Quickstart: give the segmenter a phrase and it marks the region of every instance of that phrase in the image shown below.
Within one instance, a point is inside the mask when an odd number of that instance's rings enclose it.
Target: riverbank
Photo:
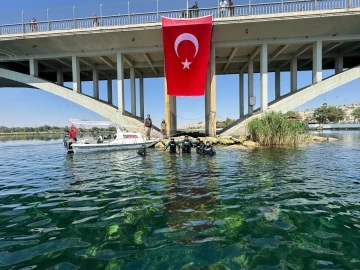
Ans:
[[[57,134],[61,135],[59,134],[64,134],[64,132],[13,132],[11,133],[0,133],[0,136],[15,136],[32,135],[48,135]]]
[[[265,147],[256,142],[248,139],[244,136],[219,136],[215,137],[199,137],[202,142],[210,141],[212,145],[219,146],[230,146],[234,148],[248,148]],[[324,137],[311,135],[306,135],[301,138],[301,143],[321,142],[330,141],[335,141],[338,139],[328,137]],[[163,139],[155,145],[155,149],[156,148],[164,149],[168,143],[170,139]],[[183,140],[185,136],[178,136],[174,138],[176,142]],[[189,140],[190,138],[194,143],[196,138],[189,136]]]

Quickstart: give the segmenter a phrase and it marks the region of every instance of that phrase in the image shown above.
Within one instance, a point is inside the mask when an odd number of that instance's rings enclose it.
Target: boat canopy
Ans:
[[[110,126],[119,127],[118,125],[110,121],[95,121],[89,120],[73,119],[69,119],[69,122],[73,125],[77,127],[88,128],[96,127],[103,128],[109,128]]]

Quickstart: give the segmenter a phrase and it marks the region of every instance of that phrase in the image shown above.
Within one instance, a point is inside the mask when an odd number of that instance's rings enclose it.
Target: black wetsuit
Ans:
[[[185,153],[191,153],[191,149],[192,145],[191,141],[183,141],[182,146],[182,152]]]
[[[171,140],[168,144],[169,149],[170,148],[169,152],[172,153],[176,153],[176,149],[178,146],[179,145],[175,142],[171,142]]]
[[[198,154],[202,154],[204,151],[205,144],[204,143],[200,141],[201,142],[197,142],[195,143],[196,145],[196,153]]]

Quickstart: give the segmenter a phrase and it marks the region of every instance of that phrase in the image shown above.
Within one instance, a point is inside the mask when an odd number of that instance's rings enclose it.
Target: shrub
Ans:
[[[261,117],[252,120],[247,124],[247,128],[250,134],[250,139],[264,146],[287,145],[296,145],[306,136],[304,136],[307,132],[307,127],[306,123],[302,121],[298,121],[288,120],[286,115],[278,112],[271,112],[267,113]]]

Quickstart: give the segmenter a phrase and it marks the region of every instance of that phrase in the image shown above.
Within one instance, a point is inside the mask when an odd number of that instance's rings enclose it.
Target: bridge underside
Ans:
[[[297,54],[297,71],[307,71],[312,70],[313,65],[312,60],[312,43],[300,43],[298,44],[284,44],[268,45],[269,63],[268,68],[268,72],[274,72],[279,69],[282,73],[291,71],[291,61]],[[237,74],[242,69],[247,73],[247,66],[250,59],[254,60],[253,73],[260,73],[260,65],[259,46],[254,45],[231,48],[215,48],[216,60],[216,75]],[[124,55],[124,79],[130,79],[130,67],[134,66],[136,74],[145,78],[164,77],[164,57],[162,52],[151,52],[147,53],[129,53]],[[335,69],[335,58],[344,52],[349,51],[343,58],[343,68],[348,69],[360,64],[360,46],[359,41],[342,42],[336,41],[334,42],[323,42],[324,53],[322,66],[323,70],[331,70]],[[85,57],[80,57],[81,81],[93,81],[93,75],[92,71],[95,67],[99,72],[99,80],[117,79],[116,61],[116,54],[108,54],[99,56]],[[39,70],[39,77],[43,78],[49,81],[57,81],[57,71],[62,71],[64,82],[72,82],[72,58],[71,56],[62,58],[38,60]],[[20,60],[18,61],[8,61],[0,62],[0,68],[2,68],[26,74],[30,74],[29,60]],[[0,87],[18,87],[18,86],[0,81]]]

